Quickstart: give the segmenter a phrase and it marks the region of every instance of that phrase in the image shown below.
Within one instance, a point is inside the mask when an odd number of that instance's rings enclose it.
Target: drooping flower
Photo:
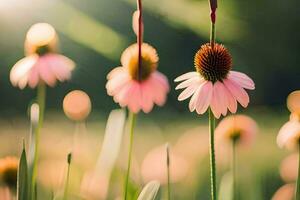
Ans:
[[[285,184],[276,191],[271,200],[293,200],[294,198],[295,185],[293,184]]]
[[[299,144],[300,140],[300,123],[299,121],[291,120],[293,121],[289,121],[283,125],[281,129],[279,131],[277,138],[277,143],[280,148],[286,148],[290,150],[298,149]]]
[[[70,92],[64,97],[63,104],[63,109],[67,117],[75,121],[81,121],[85,119],[90,114],[91,108],[91,102],[89,96],[84,92],[80,90],[75,90]]]
[[[56,53],[57,49],[57,35],[53,27],[46,23],[37,23],[30,28],[26,36],[25,47],[26,57],[20,60],[15,64],[11,70],[10,75],[10,80],[13,85],[22,89],[29,85],[29,87],[34,88],[41,82],[44,82],[48,85],[53,87],[56,84],[57,80],[62,82],[69,79],[71,76],[71,72],[75,66],[74,62],[68,58],[60,54]]]
[[[142,110],[146,113],[150,112],[155,104],[161,106],[165,103],[169,90],[169,86],[167,78],[161,73],[156,70],[158,65],[159,58],[155,49],[147,43],[143,43],[141,47],[142,48],[142,52],[141,56],[142,60],[141,65],[139,70],[138,55],[138,44],[134,44],[128,47],[123,53],[121,57],[121,66],[114,69],[109,73],[107,77],[108,81],[106,87],[108,95],[113,96],[115,102],[120,104],[121,107],[128,107],[128,109],[134,113],[136,113]]]
[[[231,71],[232,67],[232,59],[230,54],[228,51],[223,45],[215,43],[213,48],[210,44],[205,44],[201,46],[200,50],[196,53],[194,61],[196,71],[184,74],[175,79],[175,82],[181,82],[175,89],[184,89],[182,93],[179,95],[178,100],[182,101],[191,97],[189,104],[189,108],[191,112],[195,111],[199,114],[204,114],[209,107],[210,107],[215,117],[218,118],[222,115],[225,116],[228,110],[232,113],[237,112],[237,101],[244,107],[247,107],[249,103],[249,97],[245,89],[253,90],[255,86],[254,82],[246,74],[235,71]]]
[[[1,182],[8,186],[12,188],[16,188],[17,184],[17,175],[19,162],[19,158],[9,156],[1,159],[0,160],[0,172]]]
[[[230,142],[234,140],[239,142],[237,143],[247,144],[251,144],[253,141],[258,131],[258,128],[256,122],[251,118],[245,115],[232,115],[223,119],[218,125],[216,129],[216,138],[222,141],[226,141]]]
[[[292,154],[283,159],[280,165],[280,173],[281,177],[284,181],[288,183],[290,182],[294,182],[297,180],[298,170],[298,155],[299,154],[296,153]]]

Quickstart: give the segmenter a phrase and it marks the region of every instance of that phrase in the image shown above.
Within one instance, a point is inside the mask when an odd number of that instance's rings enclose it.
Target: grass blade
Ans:
[[[20,160],[18,172],[17,190],[17,199],[20,200],[28,200],[28,187],[28,170],[26,154],[25,148],[24,146],[26,145],[23,145],[23,148]]]
[[[161,184],[157,181],[152,181],[150,182],[144,187],[137,200],[154,200],[158,192],[160,185]]]

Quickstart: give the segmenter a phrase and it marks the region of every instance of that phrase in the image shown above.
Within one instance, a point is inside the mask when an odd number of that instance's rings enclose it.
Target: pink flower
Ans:
[[[280,130],[277,137],[277,143],[280,148],[286,148],[290,150],[298,149],[299,144],[300,140],[300,122],[295,120],[291,121],[290,121],[284,124]]]
[[[109,73],[107,77],[108,81],[106,87],[108,95],[113,96],[115,102],[120,104],[121,107],[128,107],[129,110],[135,113],[139,112],[141,110],[146,113],[150,112],[155,104],[161,106],[165,103],[169,90],[169,86],[167,78],[161,73],[156,70],[158,63],[159,58],[155,49],[148,44],[144,43],[142,45],[142,63],[139,71],[138,58],[138,45],[134,44],[128,47],[123,53],[121,57],[121,62],[122,66],[114,69]]]
[[[20,60],[15,64],[11,70],[10,75],[10,79],[12,84],[22,89],[28,85],[32,88],[35,88],[40,82],[44,82],[48,85],[54,87],[57,81],[57,80],[62,82],[71,78],[71,72],[75,66],[74,62],[68,58],[62,55],[55,53],[57,40],[57,36],[53,27],[48,24],[43,23],[39,23],[32,26],[28,32],[26,38],[25,45],[25,49],[28,55],[24,58]]]
[[[216,136],[219,140],[224,141],[231,142],[235,140],[240,143],[243,144],[247,145],[252,143],[258,131],[258,128],[256,122],[251,118],[245,115],[233,115],[225,118],[219,123],[216,129]]]
[[[247,107],[249,103],[249,97],[245,89],[253,90],[255,86],[254,82],[244,73],[229,70],[232,68],[232,62],[230,54],[224,46],[216,43],[212,49],[209,43],[201,46],[200,50],[195,54],[195,65],[196,71],[184,74],[175,79],[175,82],[181,82],[175,89],[184,89],[182,93],[179,95],[178,100],[182,101],[191,97],[189,104],[189,108],[191,112],[195,111],[199,114],[204,114],[209,107],[210,107],[215,117],[218,118],[222,115],[225,116],[228,110],[232,113],[237,112],[237,101],[244,107]]]

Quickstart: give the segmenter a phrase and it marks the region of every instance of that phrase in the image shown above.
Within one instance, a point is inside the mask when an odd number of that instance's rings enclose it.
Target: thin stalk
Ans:
[[[217,200],[216,182],[216,170],[215,153],[214,140],[215,122],[215,118],[210,108],[209,110],[209,129],[210,141],[209,139],[210,145],[210,168],[211,186],[211,199],[213,200]]]
[[[295,193],[296,200],[299,200],[300,198],[300,142],[299,140],[298,147],[298,173],[296,191],[296,195]]]
[[[210,40],[210,44],[213,49],[214,47],[216,35],[216,30],[215,23],[212,22],[211,25],[211,29]]]
[[[143,40],[142,42],[143,35],[142,37],[143,27],[143,13],[142,4],[142,0],[137,0],[137,7],[139,12],[138,25],[138,33],[137,37],[138,49],[138,76],[139,80],[141,80],[142,72],[141,68],[142,66],[142,44]]]
[[[67,159],[68,164],[67,173],[65,185],[64,189],[63,200],[68,200],[68,191],[69,187],[70,171],[72,159],[72,153],[69,153]]]
[[[46,96],[46,86],[44,82],[40,82],[37,89],[37,102],[39,106],[39,119],[38,124],[35,130],[35,148],[33,164],[32,172],[31,187],[31,198],[33,198],[36,196],[34,190],[35,192],[36,185],[37,167],[38,160],[39,154],[39,146],[40,132],[43,125],[44,117],[45,106]]]
[[[167,157],[166,161],[167,169],[167,199],[170,200],[171,200],[171,191],[170,176],[170,157],[169,150],[169,146],[167,143],[166,147],[166,151]]]
[[[130,132],[129,130],[130,137],[129,135],[129,146],[128,159],[127,172],[125,182],[124,191],[124,200],[127,200],[128,191],[128,187],[130,174],[131,164],[132,156],[133,142],[134,130],[136,119],[136,114],[131,112],[129,114]]]
[[[233,139],[232,142],[232,167],[231,165],[232,169],[232,173],[233,189],[233,200],[236,200],[237,198],[237,188],[236,177],[237,179],[236,170],[236,139]]]

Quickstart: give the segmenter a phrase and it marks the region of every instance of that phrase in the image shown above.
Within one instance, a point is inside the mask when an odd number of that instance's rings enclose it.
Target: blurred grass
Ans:
[[[84,172],[93,169],[100,151],[106,122],[106,113],[93,113],[86,125],[86,131],[83,125],[77,132],[79,142],[76,147],[73,146],[75,126],[72,122],[68,120],[60,113],[49,111],[46,116],[46,121],[42,131],[41,146],[41,168],[47,166],[47,169],[40,169],[39,179],[43,187],[39,189],[48,196],[55,187],[48,182],[56,177],[47,177],[52,175],[50,166],[55,167],[55,163],[61,163],[56,170],[60,169],[65,170],[66,164],[65,157],[71,151],[78,151],[77,157],[74,158],[74,164],[70,186],[76,193],[80,190],[79,186],[80,180]],[[279,129],[288,118],[287,112],[277,112],[261,108],[247,112],[248,114],[256,119],[260,127],[260,131],[255,144],[251,149],[243,148],[239,149],[238,158],[238,176],[241,199],[246,200],[251,200],[255,199],[260,200],[270,199],[273,194],[282,184],[279,174],[278,169],[280,162],[287,152],[278,148],[276,144],[276,136]],[[206,123],[206,116],[196,117],[191,114],[190,115],[175,113],[161,114],[155,113],[148,115],[140,115],[138,119],[138,126],[136,130],[134,148],[134,165],[133,181],[141,188],[144,183],[140,173],[140,168],[145,155],[153,148],[164,144],[170,141],[171,149],[175,148],[178,153],[184,155],[190,145],[178,146],[179,139],[185,134],[208,134]],[[187,157],[185,157],[189,163],[189,172],[186,178],[172,186],[174,195],[174,199],[199,199],[204,200],[209,199],[209,181],[208,138],[204,137],[201,142],[196,144],[203,144],[199,148],[196,159],[192,161]],[[11,155],[20,155],[22,143],[22,138],[27,138],[29,133],[28,126],[28,121],[23,118],[3,119],[0,120],[0,143],[1,147],[0,156]],[[123,143],[118,163],[114,171],[110,190],[111,196],[115,197],[120,194],[120,189],[123,178],[125,168],[126,142]],[[229,169],[230,158],[228,150],[225,146],[217,146],[218,182],[220,182],[222,177]],[[166,188],[163,184],[159,195],[163,196]],[[42,163],[52,163],[52,165],[46,165]],[[201,152],[201,148],[208,151]],[[200,137],[196,137],[194,141],[198,140]]]

